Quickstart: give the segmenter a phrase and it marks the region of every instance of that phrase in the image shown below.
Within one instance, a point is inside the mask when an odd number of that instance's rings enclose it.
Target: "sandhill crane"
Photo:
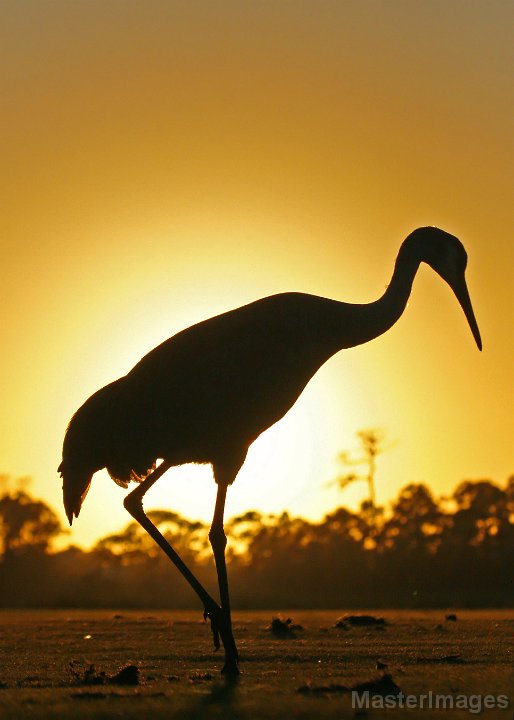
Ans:
[[[79,513],[94,473],[105,467],[115,482],[126,488],[132,479],[140,484],[125,497],[124,506],[160,546],[194,589],[204,606],[204,616],[210,619],[216,647],[221,637],[225,652],[224,673],[238,674],[238,655],[231,627],[230,603],[225,558],[226,537],[222,526],[227,487],[233,483],[251,445],[259,435],[286,414],[317,370],[337,351],[370,341],[386,331],[400,318],[410,294],[413,281],[421,261],[427,263],[449,284],[463,309],[479,350],[481,340],[465,281],[466,251],[457,238],[433,226],[414,230],[401,245],[390,284],[379,300],[366,304],[350,304],[316,296],[293,292],[273,295],[199,323],[176,334],[143,357],[128,374],[94,393],[72,417],[64,438],[63,459],[58,469],[63,479],[64,506],[70,523]],[[190,462],[211,464],[218,488],[213,519],[209,535],[218,575],[220,605],[212,598],[145,514],[141,503],[146,492],[170,467]]]

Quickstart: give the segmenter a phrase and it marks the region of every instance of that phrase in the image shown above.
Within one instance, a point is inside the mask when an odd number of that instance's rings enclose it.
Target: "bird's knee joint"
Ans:
[[[126,510],[133,516],[143,513],[142,499],[139,495],[135,495],[135,494],[131,492],[124,499],[123,504]]]
[[[214,549],[222,548],[224,550],[227,544],[227,539],[224,530],[222,526],[212,526],[209,532],[209,540],[212,547]]]

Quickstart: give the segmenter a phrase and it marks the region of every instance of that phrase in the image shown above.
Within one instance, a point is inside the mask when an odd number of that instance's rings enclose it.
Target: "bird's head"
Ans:
[[[78,517],[83,502],[89,489],[93,475],[97,468],[92,460],[95,453],[95,429],[88,420],[88,416],[83,406],[72,418],[66,432],[63,445],[63,458],[58,470],[63,481],[63,499],[65,511],[71,527],[74,517]]]
[[[406,241],[417,255],[419,260],[428,264],[445,280],[453,291],[463,310],[479,350],[482,349],[481,337],[470,299],[465,277],[465,271],[467,263],[467,254],[463,245],[456,237],[436,227],[424,227],[416,230],[408,237]]]
[[[63,480],[63,501],[68,520],[71,526],[74,517],[78,517],[80,510],[91,484],[92,477],[95,472],[105,466],[106,444],[112,430],[110,421],[111,415],[110,410],[119,383],[114,382],[98,391],[87,400],[77,411],[73,416],[69,424],[64,438],[62,460],[58,470]]]

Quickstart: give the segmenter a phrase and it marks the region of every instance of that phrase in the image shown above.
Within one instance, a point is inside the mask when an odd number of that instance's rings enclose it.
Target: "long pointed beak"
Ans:
[[[481,352],[482,348],[482,343],[480,333],[470,299],[464,274],[460,278],[452,284],[452,288],[464,312],[478,348]]]
[[[85,473],[69,473],[63,472],[63,500],[65,512],[71,527],[74,517],[78,517],[83,503],[91,484],[92,475]]]
[[[74,516],[75,504],[72,498],[68,489],[63,486],[63,494],[65,513],[67,517],[70,526],[72,526]]]

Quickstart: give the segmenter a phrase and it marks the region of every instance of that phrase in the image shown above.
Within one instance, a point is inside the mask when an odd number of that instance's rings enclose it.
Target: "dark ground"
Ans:
[[[235,635],[239,646],[243,674],[237,683],[227,683],[220,675],[223,653],[213,651],[209,625],[203,623],[200,612],[71,610],[67,611],[0,611],[0,717],[12,720],[29,718],[148,719],[243,718],[348,718],[352,717],[469,718],[475,715],[467,710],[417,709],[381,709],[357,710],[351,707],[351,695],[343,689],[388,674],[404,694],[422,695],[431,690],[434,694],[511,696],[508,710],[486,709],[481,715],[486,718],[514,718],[514,611],[456,611],[457,620],[445,619],[445,611],[381,611],[373,614],[386,618],[387,626],[335,628],[335,622],[344,611],[300,611],[288,613],[304,630],[295,630],[296,637],[275,638],[267,628],[276,612],[234,612]],[[120,677],[117,673],[129,664],[138,666]],[[135,685],[119,684],[125,680],[139,682]]]

